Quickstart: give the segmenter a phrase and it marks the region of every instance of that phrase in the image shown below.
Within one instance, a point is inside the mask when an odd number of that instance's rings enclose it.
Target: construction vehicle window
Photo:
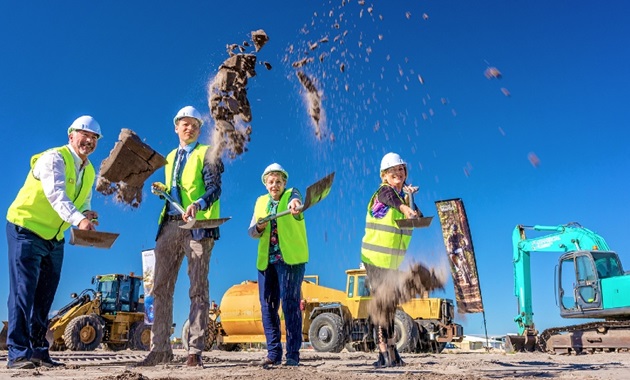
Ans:
[[[595,281],[596,279],[595,271],[591,261],[590,257],[586,256],[579,256],[576,258],[577,272],[577,278],[578,282],[589,281]]]
[[[118,281],[103,281],[98,283],[98,291],[102,294],[101,305],[103,311],[116,311],[116,305],[118,293]]]
[[[357,291],[359,296],[361,297],[365,297],[370,296],[370,292],[369,285],[366,281],[366,276],[359,276],[358,279],[358,287]]]
[[[596,266],[598,275],[600,279],[619,276],[623,274],[621,269],[620,264],[615,254],[607,253],[593,252],[592,254],[595,261],[595,266]]]
[[[573,259],[570,259],[562,261],[560,269],[561,273],[560,282],[560,288],[561,300],[562,306],[566,309],[573,309],[577,306],[574,297],[573,289],[575,284],[575,278],[576,274],[575,267]]]
[[[353,276],[349,276],[348,280],[348,284],[347,293],[348,298],[352,298],[354,295],[354,291],[355,277]]]

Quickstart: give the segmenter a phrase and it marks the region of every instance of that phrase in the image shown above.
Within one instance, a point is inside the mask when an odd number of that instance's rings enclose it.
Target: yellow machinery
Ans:
[[[6,350],[7,346],[6,342],[7,338],[8,322],[6,321],[2,321],[3,327],[2,325],[2,330],[0,330],[0,350]]]
[[[366,274],[364,269],[346,270],[347,278],[346,292],[318,285],[318,276],[306,276],[302,285],[303,341],[311,343],[315,350],[322,352],[339,352],[345,347],[351,350],[371,351],[375,348],[373,327],[369,320],[367,306],[370,299],[369,290],[366,286]],[[429,298],[425,295],[400,306],[397,312],[395,326],[398,339],[398,348],[403,352],[409,351],[420,352],[441,352],[447,342],[461,341],[463,337],[462,326],[454,323],[454,308],[452,300],[437,298]],[[263,329],[257,283],[253,281],[247,281],[228,288],[221,301],[220,308],[213,303],[210,312],[209,328],[206,337],[206,350],[211,349],[215,342],[220,349],[233,350],[243,343],[265,343],[265,338]],[[187,320],[182,331],[182,343],[187,347],[188,325]],[[281,313],[282,330],[284,333],[284,318]],[[283,333],[282,340],[286,339]]]
[[[68,349],[76,351],[90,351],[96,349],[103,342],[110,350],[120,350],[128,348],[136,350],[148,350],[150,346],[150,326],[144,324],[144,308],[143,297],[140,293],[142,288],[142,277],[131,275],[113,274],[95,276],[92,281],[96,289],[86,289],[78,295],[72,294],[73,301],[61,309],[50,319],[48,337],[52,350],[59,350]]]

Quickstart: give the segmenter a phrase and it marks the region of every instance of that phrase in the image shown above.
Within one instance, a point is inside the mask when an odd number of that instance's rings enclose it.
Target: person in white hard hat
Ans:
[[[192,367],[203,367],[201,354],[205,345],[204,335],[208,328],[209,302],[209,285],[208,276],[211,253],[216,241],[220,236],[218,227],[213,228],[184,229],[179,227],[183,220],[195,219],[199,220],[218,219],[220,213],[221,177],[224,167],[221,159],[211,160],[209,146],[198,142],[203,122],[201,114],[193,106],[186,106],[179,110],[173,120],[175,132],[179,141],[178,147],[167,155],[165,169],[165,183],[154,183],[153,186],[169,194],[185,210],[183,215],[171,202],[165,202],[158,223],[158,230],[154,252],[155,256],[154,284],[152,289],[154,317],[151,338],[151,352],[139,366],[153,366],[171,361],[173,356],[170,340],[173,312],[173,298],[175,284],[184,256],[187,260],[190,283],[189,295],[190,299],[189,320],[188,353],[186,365]]]
[[[98,214],[91,209],[92,188],[95,180],[95,170],[88,157],[96,149],[98,140],[102,137],[100,124],[92,116],[81,116],[74,121],[67,130],[69,141],[67,145],[50,149],[31,158],[31,168],[24,184],[7,212],[8,274],[10,285],[8,304],[9,322],[7,340],[9,369],[28,369],[40,366],[51,367],[64,365],[50,357],[46,333],[48,329],[48,316],[60,278],[64,254],[64,232],[71,226],[86,230],[94,230]]]
[[[289,173],[280,165],[274,162],[264,170],[261,179],[268,193],[260,196],[255,203],[254,212],[248,232],[251,237],[259,239],[257,261],[259,294],[263,325],[267,347],[267,354],[261,361],[261,366],[266,367],[281,364],[283,354],[279,308],[281,303],[285,320],[286,336],[286,360],[284,364],[288,366],[298,366],[300,359],[299,350],[302,343],[302,313],[300,309],[300,293],[306,265],[309,255],[304,217],[302,213],[302,197],[296,188],[286,188]],[[289,209],[291,215],[283,216],[267,221],[259,221],[270,215],[275,215]]]
[[[392,272],[397,270],[402,262],[411,238],[412,230],[399,228],[395,221],[398,219],[422,217],[422,213],[412,201],[412,194],[416,192],[418,188],[407,184],[407,166],[403,159],[396,153],[388,153],[381,159],[380,172],[381,184],[369,201],[367,209],[365,234],[362,241],[361,254],[361,260],[365,267],[371,291],[374,296],[380,291],[387,291],[387,287],[383,285],[387,278],[391,277]],[[394,330],[395,313],[386,316],[387,323],[377,326],[377,340],[379,351],[378,359],[374,364],[375,368],[405,365],[397,351]],[[383,310],[396,310],[396,305],[391,305]],[[396,297],[391,297],[393,303]],[[372,320],[377,319],[375,315]]]

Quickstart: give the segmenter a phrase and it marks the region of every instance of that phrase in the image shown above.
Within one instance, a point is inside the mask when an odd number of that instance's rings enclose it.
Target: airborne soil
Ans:
[[[134,364],[142,360],[147,353],[126,350],[117,352],[98,350],[91,352],[53,352],[53,357],[66,363],[66,367],[50,369],[44,368],[33,370],[10,370],[6,368],[6,351],[0,351],[0,379],[96,379],[100,380],[193,379],[243,379],[274,380],[285,379],[308,380],[324,380],[343,379],[352,380],[386,378],[406,380],[415,379],[457,380],[502,379],[627,379],[630,372],[630,353],[599,353],[588,355],[569,356],[538,353],[507,354],[498,352],[448,350],[440,354],[403,354],[407,366],[375,370],[372,365],[376,355],[372,353],[344,352],[338,354],[320,353],[304,348],[301,355],[301,364],[297,367],[276,366],[265,370],[256,364],[264,355],[265,351],[245,351],[237,352],[211,351],[203,354],[204,368],[189,368],[185,366],[186,352],[182,350],[174,350],[175,359],[171,364],[152,367],[135,367]]]

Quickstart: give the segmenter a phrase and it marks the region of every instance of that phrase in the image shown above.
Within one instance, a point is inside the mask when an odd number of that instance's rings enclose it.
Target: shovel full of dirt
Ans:
[[[333,172],[308,187],[306,191],[305,201],[299,209],[302,213],[312,206],[318,203],[322,200],[327,197],[330,192],[334,178],[334,172]],[[256,223],[261,224],[286,215],[290,214],[291,210],[286,210],[279,213],[270,215],[259,219]]]
[[[71,245],[83,246],[109,249],[113,244],[120,234],[116,233],[104,232],[92,230],[83,230],[76,228],[71,228],[70,231],[71,235],[70,242]]]
[[[197,220],[194,218],[190,218],[183,223],[179,225],[180,228],[187,229],[214,228],[218,227],[227,221],[231,219],[231,217],[225,217],[227,218],[222,218],[202,220]],[[186,211],[184,209],[171,195],[167,193],[158,186],[152,185],[151,190],[153,194],[160,196],[166,199],[180,214],[184,215]]]

